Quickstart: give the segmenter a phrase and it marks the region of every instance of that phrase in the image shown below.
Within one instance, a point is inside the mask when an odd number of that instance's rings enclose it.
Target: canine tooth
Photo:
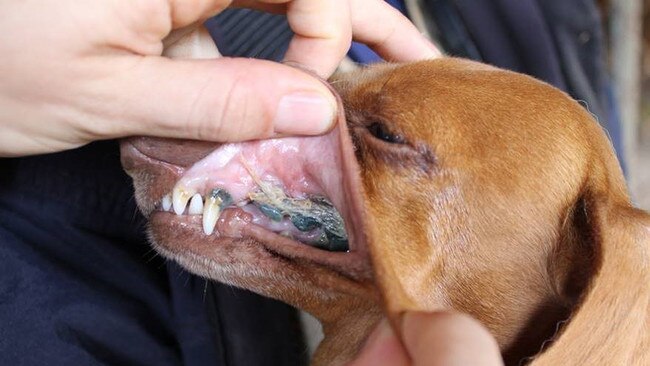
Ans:
[[[189,204],[188,213],[190,215],[201,215],[203,212],[203,200],[201,195],[197,193],[198,194],[194,194],[191,199]]]
[[[178,215],[182,215],[186,207],[188,202],[194,193],[195,192],[191,192],[182,186],[178,186],[174,188],[172,200],[174,212]]]
[[[209,197],[214,198],[223,210],[224,207],[230,206],[233,202],[232,196],[225,189],[219,188],[215,188],[210,192]]]
[[[213,231],[221,212],[221,201],[215,197],[209,196],[206,200],[203,209],[203,216],[202,220],[203,230],[206,235],[212,235]]]
[[[172,198],[170,194],[166,194],[162,199],[162,206],[163,210],[167,212],[170,211],[170,210],[172,206]]]
[[[211,235],[222,210],[226,207],[230,206],[233,202],[232,196],[225,189],[219,188],[214,188],[207,197],[203,209],[203,221],[202,219],[204,233],[207,235]]]

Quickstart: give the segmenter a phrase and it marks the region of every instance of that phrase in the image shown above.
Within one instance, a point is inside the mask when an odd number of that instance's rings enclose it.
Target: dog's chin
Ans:
[[[330,300],[335,300],[341,296],[355,294],[360,295],[367,290],[367,282],[371,279],[367,266],[368,260],[357,253],[351,252],[341,253],[329,252],[308,246],[304,244],[250,224],[243,228],[241,237],[236,238],[216,235],[206,236],[202,231],[200,219],[192,216],[177,216],[172,213],[156,212],[151,215],[149,225],[149,234],[154,247],[160,254],[177,262],[190,271],[206,278],[243,288],[284,301],[292,305],[309,310],[310,304],[317,302],[322,306]]]

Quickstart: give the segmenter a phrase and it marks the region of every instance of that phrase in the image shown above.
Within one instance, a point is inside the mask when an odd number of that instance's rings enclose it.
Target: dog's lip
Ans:
[[[345,207],[336,207],[343,217],[348,234],[350,251],[342,253],[336,253],[318,249],[271,232],[256,225],[246,225],[243,236],[253,238],[266,248],[274,252],[290,258],[311,260],[336,269],[341,272],[349,274],[360,273],[365,279],[371,271],[368,250],[366,243],[366,221],[363,216],[368,211],[365,206],[363,187],[361,180],[360,168],[356,158],[354,147],[346,121],[342,102],[340,96],[330,85],[326,83],[337,99],[338,111],[336,128],[332,132],[338,134],[340,145],[340,168],[343,174],[342,189]],[[174,180],[178,181],[191,167],[192,161],[180,161],[173,155],[165,154],[159,157],[159,150],[155,148],[148,149],[146,140],[131,140],[123,141],[124,151],[130,157],[123,160],[126,169],[129,164],[137,166],[137,160],[141,160],[146,164],[159,164],[174,176]],[[196,220],[196,218],[190,218],[154,211],[152,204],[145,213],[151,220],[160,218],[170,220]],[[205,156],[215,149],[219,147],[220,143],[204,143],[200,148],[193,152],[192,160],[196,161]],[[165,193],[171,191],[170,187],[157,187],[161,197],[154,197],[158,203]],[[184,229],[190,228],[202,235],[201,225],[193,226],[187,221]],[[208,241],[220,240],[218,237],[203,236]]]
[[[354,187],[354,184],[350,184],[349,179],[345,179],[342,188],[345,201],[350,203],[342,207],[336,207],[343,217],[348,234],[349,244],[349,251],[342,253],[337,253],[311,247],[307,244],[296,241],[277,234],[256,225],[250,224],[260,229],[258,230],[254,229],[247,231],[251,233],[257,233],[257,239],[262,240],[268,238],[273,242],[277,241],[294,244],[293,248],[305,247],[310,249],[306,253],[317,252],[331,253],[335,256],[349,256],[354,253],[359,253],[360,256],[366,255],[365,247],[361,241],[364,237],[363,232],[359,230],[355,230],[362,220],[358,220],[362,214],[357,209],[356,198],[349,187]],[[134,143],[132,139],[123,141],[122,153],[129,155],[131,165],[134,160],[138,160],[148,165],[157,165],[165,168],[173,174],[174,178],[173,180],[177,182],[189,168],[175,164],[166,159],[162,159],[147,151],[142,149],[143,144]],[[151,218],[151,215],[164,212],[160,211],[154,211],[152,206],[150,211],[145,212],[145,216]],[[163,197],[153,197],[153,202],[160,202]],[[351,163],[343,159],[342,165]],[[171,189],[159,189],[163,192],[171,191]],[[180,215],[177,217],[185,217],[190,215]],[[152,148],[151,152],[158,152]],[[220,144],[216,144],[217,149]]]
[[[217,244],[223,240],[235,241],[240,240],[253,239],[267,250],[287,258],[317,263],[350,278],[367,279],[370,271],[368,255],[365,243],[364,221],[362,217],[363,208],[360,190],[360,178],[359,170],[351,142],[347,141],[341,144],[343,150],[342,169],[346,170],[343,191],[347,204],[344,210],[338,207],[344,219],[346,227],[350,234],[349,252],[332,252],[316,248],[272,232],[254,224],[246,225],[242,232],[244,237],[240,238],[211,236],[205,236],[202,231],[200,220],[197,216],[183,215],[177,215],[167,212],[150,210],[144,213],[150,220],[161,220],[166,223],[170,223],[175,220],[183,229],[192,231],[191,237],[201,236],[204,241]],[[122,153],[128,155],[128,162],[125,167],[138,161],[150,165],[157,165],[171,173],[176,182],[190,167],[176,164],[168,159],[158,159],[156,148],[142,151],[142,144],[134,143],[133,138],[122,141]],[[346,125],[341,132],[343,139],[350,139]],[[158,187],[160,192],[170,191],[171,187]],[[152,197],[154,202],[159,202],[162,197]],[[167,250],[175,251],[176,248],[165,246]],[[214,144],[212,149],[216,148],[221,144]]]
[[[213,142],[190,140],[184,140],[164,138],[140,137],[127,138],[122,140],[122,144],[125,144],[136,151],[141,155],[159,163],[164,163],[172,165],[178,168],[189,168],[195,162],[203,158],[215,149],[219,147],[222,143]],[[180,147],[183,151],[183,154],[177,154]]]
[[[202,245],[218,245],[223,241],[233,242],[254,240],[257,244],[263,247],[269,252],[288,260],[303,261],[314,263],[334,271],[348,278],[359,281],[367,280],[370,276],[369,260],[364,253],[352,250],[348,252],[331,252],[312,247],[278,234],[252,223],[243,224],[241,237],[223,236],[214,235],[206,236],[202,233],[201,221],[200,217],[189,215],[176,215],[170,212],[154,211],[150,217],[150,221],[162,225],[181,224],[175,226],[180,232],[185,231],[185,236],[191,240],[197,236],[201,237]],[[183,250],[188,250],[197,255],[202,256],[206,255],[198,250],[182,243],[176,243],[173,247],[158,242],[168,250],[181,255]]]

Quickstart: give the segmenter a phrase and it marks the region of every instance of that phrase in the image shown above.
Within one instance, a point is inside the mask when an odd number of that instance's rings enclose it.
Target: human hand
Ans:
[[[335,114],[335,99],[321,82],[299,70],[273,62],[246,59],[172,60],[161,56],[163,48],[162,41],[171,30],[198,22],[232,5],[286,13],[291,27],[296,34],[289,47],[287,58],[317,72],[322,77],[329,76],[348,49],[352,37],[373,47],[381,55],[396,62],[437,56],[437,52],[404,17],[380,0],[237,0],[233,3],[229,0],[150,0],[81,2],[72,0],[43,0],[39,1],[5,1],[0,4],[3,20],[0,24],[0,127],[0,156],[15,156],[52,152],[77,147],[92,141],[135,135],[143,135],[217,141],[235,141],[289,134],[320,134],[331,128]]]
[[[464,365],[481,366],[494,366],[503,365],[497,343],[487,330],[477,321],[466,315],[455,313],[417,313],[411,312],[404,315],[402,322],[403,345],[394,334],[390,326],[386,321],[382,321],[372,334],[356,359],[348,366],[371,366],[380,365],[403,366],[431,366],[435,365],[446,366]]]

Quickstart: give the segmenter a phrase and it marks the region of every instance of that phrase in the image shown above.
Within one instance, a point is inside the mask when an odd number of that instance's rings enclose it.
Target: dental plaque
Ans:
[[[320,249],[340,252],[349,250],[348,237],[343,218],[332,202],[326,196],[320,184],[313,179],[305,166],[281,161],[276,164],[271,162],[279,159],[268,157],[269,149],[257,149],[253,152],[240,144],[223,147],[193,166],[176,184],[172,193],[165,196],[157,206],[158,210],[183,215],[202,216],[201,220],[204,234],[228,237],[242,237],[240,228],[242,224],[254,224],[271,232]]]

